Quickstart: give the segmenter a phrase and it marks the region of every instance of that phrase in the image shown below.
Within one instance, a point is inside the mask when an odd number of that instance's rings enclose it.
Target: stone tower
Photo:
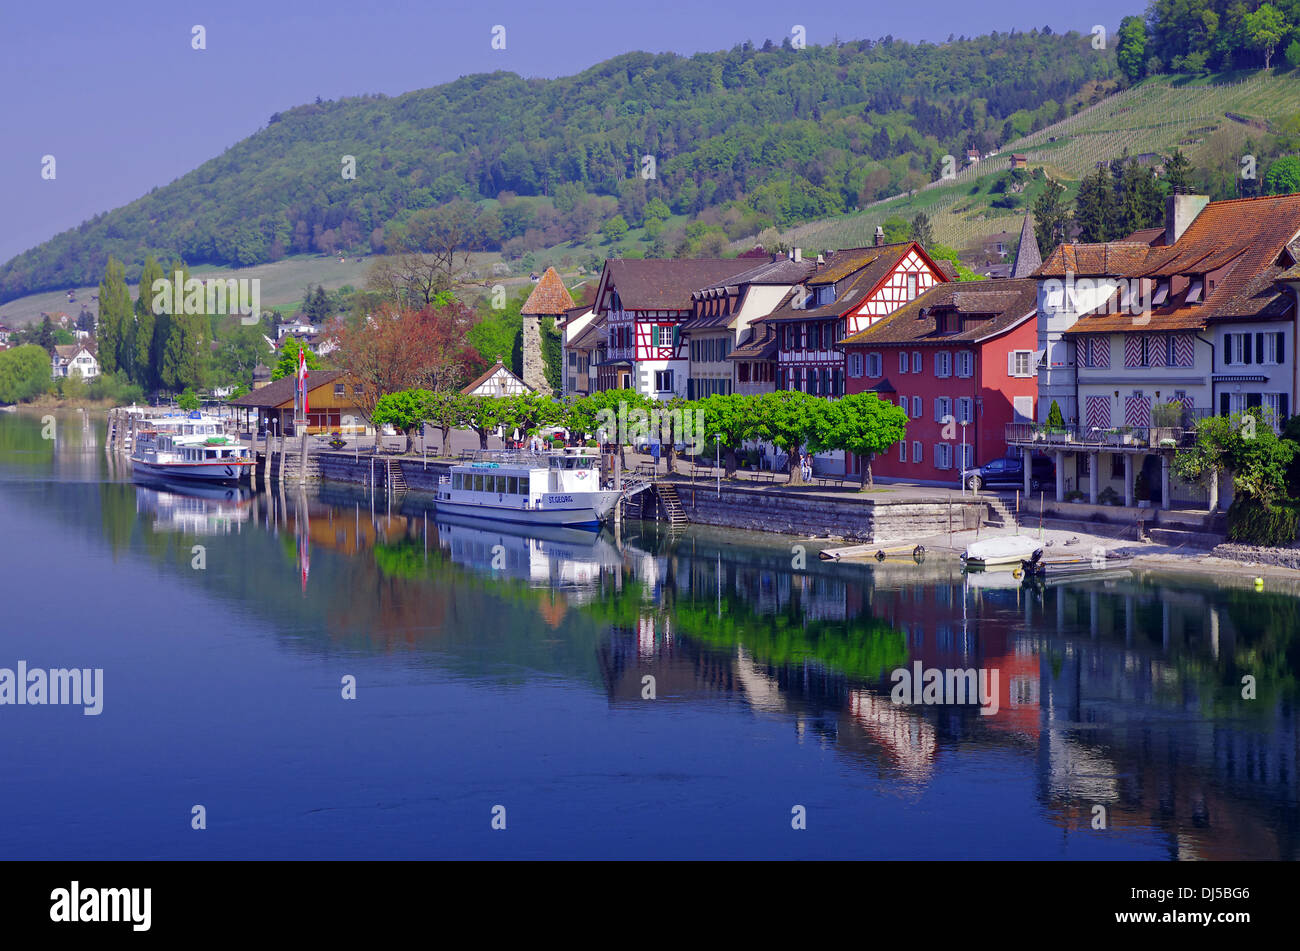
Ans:
[[[548,267],[522,308],[522,324],[523,380],[526,385],[538,392],[553,396],[553,392],[546,379],[541,336],[541,318],[548,316],[558,321],[563,319],[567,310],[573,308],[575,303],[554,267]]]

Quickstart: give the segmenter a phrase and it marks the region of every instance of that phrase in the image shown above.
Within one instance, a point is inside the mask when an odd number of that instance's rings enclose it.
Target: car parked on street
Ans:
[[[1022,488],[1024,484],[1023,459],[1019,456],[995,459],[966,473],[967,486],[974,491],[984,488]],[[1034,492],[1053,484],[1055,480],[1055,465],[1050,457],[1035,454],[1031,458],[1030,489]]]

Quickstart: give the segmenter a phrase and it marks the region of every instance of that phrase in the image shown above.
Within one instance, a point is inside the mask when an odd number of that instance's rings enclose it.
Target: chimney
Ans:
[[[1173,245],[1185,232],[1190,225],[1209,202],[1209,197],[1205,195],[1189,194],[1172,194],[1166,197],[1165,231],[1165,245]]]
[[[875,230],[874,243],[877,247],[884,245],[885,241],[885,236],[882,226],[878,225]]]
[[[824,255],[819,253],[816,259],[816,265],[821,266],[825,264],[825,259]]]
[[[795,247],[793,250],[793,256],[792,260],[796,263],[801,263],[802,259],[802,249],[799,247]]]

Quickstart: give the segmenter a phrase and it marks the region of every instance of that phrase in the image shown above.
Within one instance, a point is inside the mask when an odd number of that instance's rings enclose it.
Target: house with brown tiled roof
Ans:
[[[53,349],[51,356],[52,378],[56,379],[79,375],[85,381],[98,376],[101,370],[95,352],[88,345],[80,344],[56,345]]]
[[[682,326],[693,316],[693,291],[722,282],[754,267],[753,259],[607,259],[597,288],[593,312],[606,337],[605,355],[597,364],[596,389],[634,388],[652,398],[666,400],[676,396],[685,397],[689,375],[689,358],[682,335]]]
[[[1006,424],[1033,421],[1037,384],[1031,356],[1036,342],[1037,281],[1030,278],[938,284],[865,330],[842,340],[847,366],[846,393],[874,392],[883,400],[899,405],[908,417],[906,438],[870,463],[874,476],[931,484],[959,485],[966,470],[1006,456]],[[866,460],[850,457],[846,471],[861,474]]]
[[[1083,448],[1058,452],[1058,490],[1078,489],[1095,498],[1099,482],[1114,479],[1128,504],[1147,496],[1152,502],[1218,505],[1213,487],[1205,492],[1170,479],[1171,455],[1203,416],[1262,408],[1277,424],[1294,410],[1296,387],[1294,354],[1300,255],[1300,194],[1211,202],[1204,196],[1178,194],[1168,197],[1163,240],[1145,231],[1115,243],[1058,246],[1039,269],[1039,421],[1044,421],[1052,400],[1060,405],[1072,441]]]
[[[564,366],[562,395],[567,398],[588,395],[592,390],[589,369],[598,345],[603,343],[604,336],[599,327],[591,306],[579,305],[566,310],[564,317],[557,325],[561,335],[562,362]]]
[[[733,361],[730,356],[736,347],[754,338],[756,320],[769,314],[793,288],[816,272],[816,262],[804,260],[800,250],[787,255],[773,255],[757,263],[750,269],[692,293],[692,315],[682,328],[689,355],[688,399],[735,392],[766,392],[775,389],[775,361]],[[763,327],[759,336],[765,336],[770,328]],[[743,380],[745,390],[738,388]]]
[[[800,390],[814,395],[835,396],[844,394],[844,354],[837,346],[843,338],[862,331],[934,285],[947,282],[948,278],[916,241],[884,245],[882,231],[878,228],[876,246],[835,251],[820,259],[813,274],[784,297],[779,305],[760,321],[775,328],[778,340],[775,389]]]

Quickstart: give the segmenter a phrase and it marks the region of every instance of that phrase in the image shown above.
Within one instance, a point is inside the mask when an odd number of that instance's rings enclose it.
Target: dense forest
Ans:
[[[1290,68],[1300,67],[1300,0],[1274,0],[1262,3],[1243,0],[1152,0],[1145,17],[1133,16],[1123,18],[1119,31],[1117,55],[1120,68],[1131,81],[1159,73],[1200,74],[1211,72],[1276,66],[1276,54],[1282,54]]]
[[[571,77],[541,81],[498,71],[395,97],[371,96],[305,105],[271,116],[266,127],[180,179],[15,257],[0,269],[0,302],[35,291],[95,283],[112,255],[124,263],[126,281],[137,279],[147,258],[244,267],[303,252],[376,252],[417,248],[425,217],[458,202],[468,214],[467,246],[512,254],[654,223],[666,254],[684,241],[699,246],[840,213],[937,178],[944,156],[994,148],[1098,99],[1120,80],[1113,49],[1094,50],[1092,37],[1035,30],[916,44],[886,38],[795,48],[790,40],[696,55],[627,53]],[[685,215],[690,233],[668,234],[663,223]]]

